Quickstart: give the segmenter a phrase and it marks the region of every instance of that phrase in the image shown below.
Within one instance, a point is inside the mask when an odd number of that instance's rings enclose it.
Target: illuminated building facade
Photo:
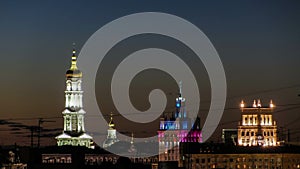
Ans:
[[[243,101],[241,101],[240,107],[242,114],[242,120],[239,125],[238,128],[238,145],[241,146],[274,146],[278,145],[277,142],[277,128],[276,123],[273,119],[272,113],[275,107],[271,99],[269,106],[263,107],[260,100],[254,100],[252,106],[250,106],[246,107],[246,103]]]
[[[82,98],[83,100],[83,92],[81,88],[82,80],[82,73],[77,67],[77,61],[76,52],[77,51],[73,50],[71,65],[70,69],[66,73],[66,79],[65,102],[65,110],[62,112],[64,121],[64,128],[63,133],[56,137],[58,146],[68,145],[75,146],[84,146],[89,148],[93,148],[92,145],[92,137],[85,133],[84,122],[84,115],[87,113],[83,109]]]
[[[181,82],[180,85],[180,91],[178,96],[176,99],[176,109],[174,113],[173,112],[171,117],[167,117],[166,113],[161,119],[160,122],[160,128],[158,132],[159,152],[159,162],[172,161],[180,161],[179,146],[179,142],[202,142],[202,136],[200,126],[200,118],[193,119],[189,118],[186,111],[185,102],[185,98],[181,94]]]
[[[112,115],[111,113],[110,121],[108,125],[107,136],[107,137],[103,144],[103,148],[105,148],[109,147],[115,143],[119,141],[117,138],[115,126],[115,124],[114,124]]]

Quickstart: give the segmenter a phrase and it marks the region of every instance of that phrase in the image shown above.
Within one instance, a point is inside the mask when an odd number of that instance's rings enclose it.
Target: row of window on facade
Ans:
[[[251,143],[255,145],[255,141],[256,141],[258,140],[250,139],[241,139],[241,142],[244,143],[250,144]],[[275,145],[275,140],[273,143],[273,139],[271,139],[267,138],[266,140],[265,138],[266,144],[271,145],[274,143]]]
[[[243,125],[258,125],[258,120],[257,115],[251,115],[249,118],[249,114],[247,117],[247,115],[243,115]],[[261,115],[260,118],[260,125],[272,125],[272,115]]]
[[[178,156],[176,155],[164,155],[164,160],[169,161],[177,161],[178,160]]]
[[[160,141],[159,144],[162,145],[163,145],[168,148],[168,147],[179,146],[179,141]]]
[[[171,132],[162,132],[158,134],[158,137],[161,138],[177,138],[179,139],[187,137],[200,137],[201,135],[201,133],[199,132],[190,132],[189,136],[187,131],[182,131],[180,132],[175,132],[177,133]]]
[[[100,165],[105,162],[107,163],[116,164],[116,163],[118,159],[118,157],[114,156],[109,156],[111,157],[104,156],[86,155],[85,158],[85,164],[88,165]]]
[[[210,169],[210,168],[214,169],[218,168],[235,169],[246,169],[250,168],[261,169],[282,169],[281,165],[276,165],[278,166],[274,165],[271,166],[267,165],[245,165],[247,164],[241,165],[236,165],[230,164],[232,165],[226,165],[214,164],[206,165],[202,164],[202,165],[196,163],[192,165],[192,169],[204,169],[208,168]]]
[[[217,163],[228,163],[226,162],[235,163],[243,163],[252,162],[269,163],[273,164],[277,163],[281,163],[282,161],[282,159],[280,158],[248,158],[242,157],[232,158],[218,157],[216,158],[200,158],[196,159],[196,163]],[[296,160],[293,162],[297,162],[297,158]]]
[[[82,94],[75,94],[71,93],[73,94],[66,94],[65,98],[66,97],[65,107],[69,107],[78,108],[83,107],[82,102],[82,98],[83,98]]]
[[[75,114],[68,116],[67,114],[65,117],[66,129],[63,130],[72,131],[83,131],[84,129],[82,128],[83,116],[74,115]]]
[[[242,131],[241,134],[241,136],[256,136],[257,134],[257,132],[253,132],[255,131],[251,132],[247,131],[247,132]],[[276,134],[272,131],[264,131],[263,134],[263,136],[273,136]]]
[[[67,90],[70,91],[80,91],[81,89],[81,81],[80,80],[75,82],[71,82],[69,79],[67,82],[66,80],[67,86]]]
[[[91,144],[89,140],[77,140],[73,139],[75,140],[62,140],[58,141],[58,146],[68,145],[77,146],[84,146],[89,147],[90,145]]]
[[[182,121],[181,124],[179,122],[175,121],[162,121],[160,125],[160,129],[163,130],[170,130],[168,129],[175,130],[184,129],[188,129],[188,121]]]
[[[46,153],[46,155],[42,155],[42,163],[72,163],[72,161],[71,154],[63,154],[59,155],[51,154],[47,155]]]
[[[300,168],[300,159],[298,158],[288,158],[284,159],[285,163],[283,160],[281,157],[275,158],[274,157],[270,158],[251,158],[239,157],[235,158],[217,157],[215,158],[197,158],[191,159],[191,162],[199,165],[194,165],[197,169],[197,167],[204,168],[233,168],[279,168],[281,169],[283,165],[285,168]]]
[[[150,157],[138,158],[133,158],[129,159],[131,160],[131,162],[135,163],[139,163],[148,164],[157,163],[158,161],[158,160],[157,156],[152,156],[154,157]]]
[[[104,163],[108,163],[115,164],[117,163],[119,157],[117,156],[106,156],[90,155],[86,155],[85,158],[85,164],[88,165],[100,165]],[[133,163],[138,163],[149,164],[156,163],[158,162],[158,158],[156,157],[147,157],[143,158],[130,158],[130,161]]]

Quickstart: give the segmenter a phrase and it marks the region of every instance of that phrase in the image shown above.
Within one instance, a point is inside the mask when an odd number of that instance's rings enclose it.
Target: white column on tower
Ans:
[[[64,131],[66,131],[66,116],[64,116]]]

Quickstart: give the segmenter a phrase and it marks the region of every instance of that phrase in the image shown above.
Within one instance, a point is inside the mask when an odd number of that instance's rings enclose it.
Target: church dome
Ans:
[[[80,70],[76,69],[72,70],[73,69],[70,69],[66,71],[66,77],[69,78],[81,78],[82,76],[82,72]]]
[[[67,70],[66,75],[67,78],[80,78],[82,77],[82,73],[77,67],[77,58],[75,49],[73,49],[73,53],[72,57],[71,66],[69,70]]]

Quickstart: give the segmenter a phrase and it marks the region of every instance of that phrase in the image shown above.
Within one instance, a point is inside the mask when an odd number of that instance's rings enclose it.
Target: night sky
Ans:
[[[198,26],[212,42],[218,52],[223,64],[226,74],[228,89],[227,101],[221,124],[211,140],[220,141],[222,128],[236,128],[240,118],[239,103],[242,99],[248,103],[260,98],[266,106],[271,98],[277,106],[274,116],[278,126],[291,129],[292,141],[300,141],[300,127],[298,123],[300,119],[300,75],[300,1],[225,1],[198,2],[168,1],[109,1],[105,2],[99,1],[0,1],[0,64],[1,68],[0,103],[1,107],[0,114],[0,144],[11,144],[30,145],[29,130],[30,126],[37,125],[39,118],[56,122],[45,122],[42,126],[46,129],[43,133],[42,145],[55,144],[54,136],[62,130],[62,118],[61,113],[64,108],[65,72],[69,68],[73,41],[78,51],[92,34],[105,24],[122,16],[139,12],[163,12],[173,14],[183,18]],[[202,118],[202,123],[206,119]]]

